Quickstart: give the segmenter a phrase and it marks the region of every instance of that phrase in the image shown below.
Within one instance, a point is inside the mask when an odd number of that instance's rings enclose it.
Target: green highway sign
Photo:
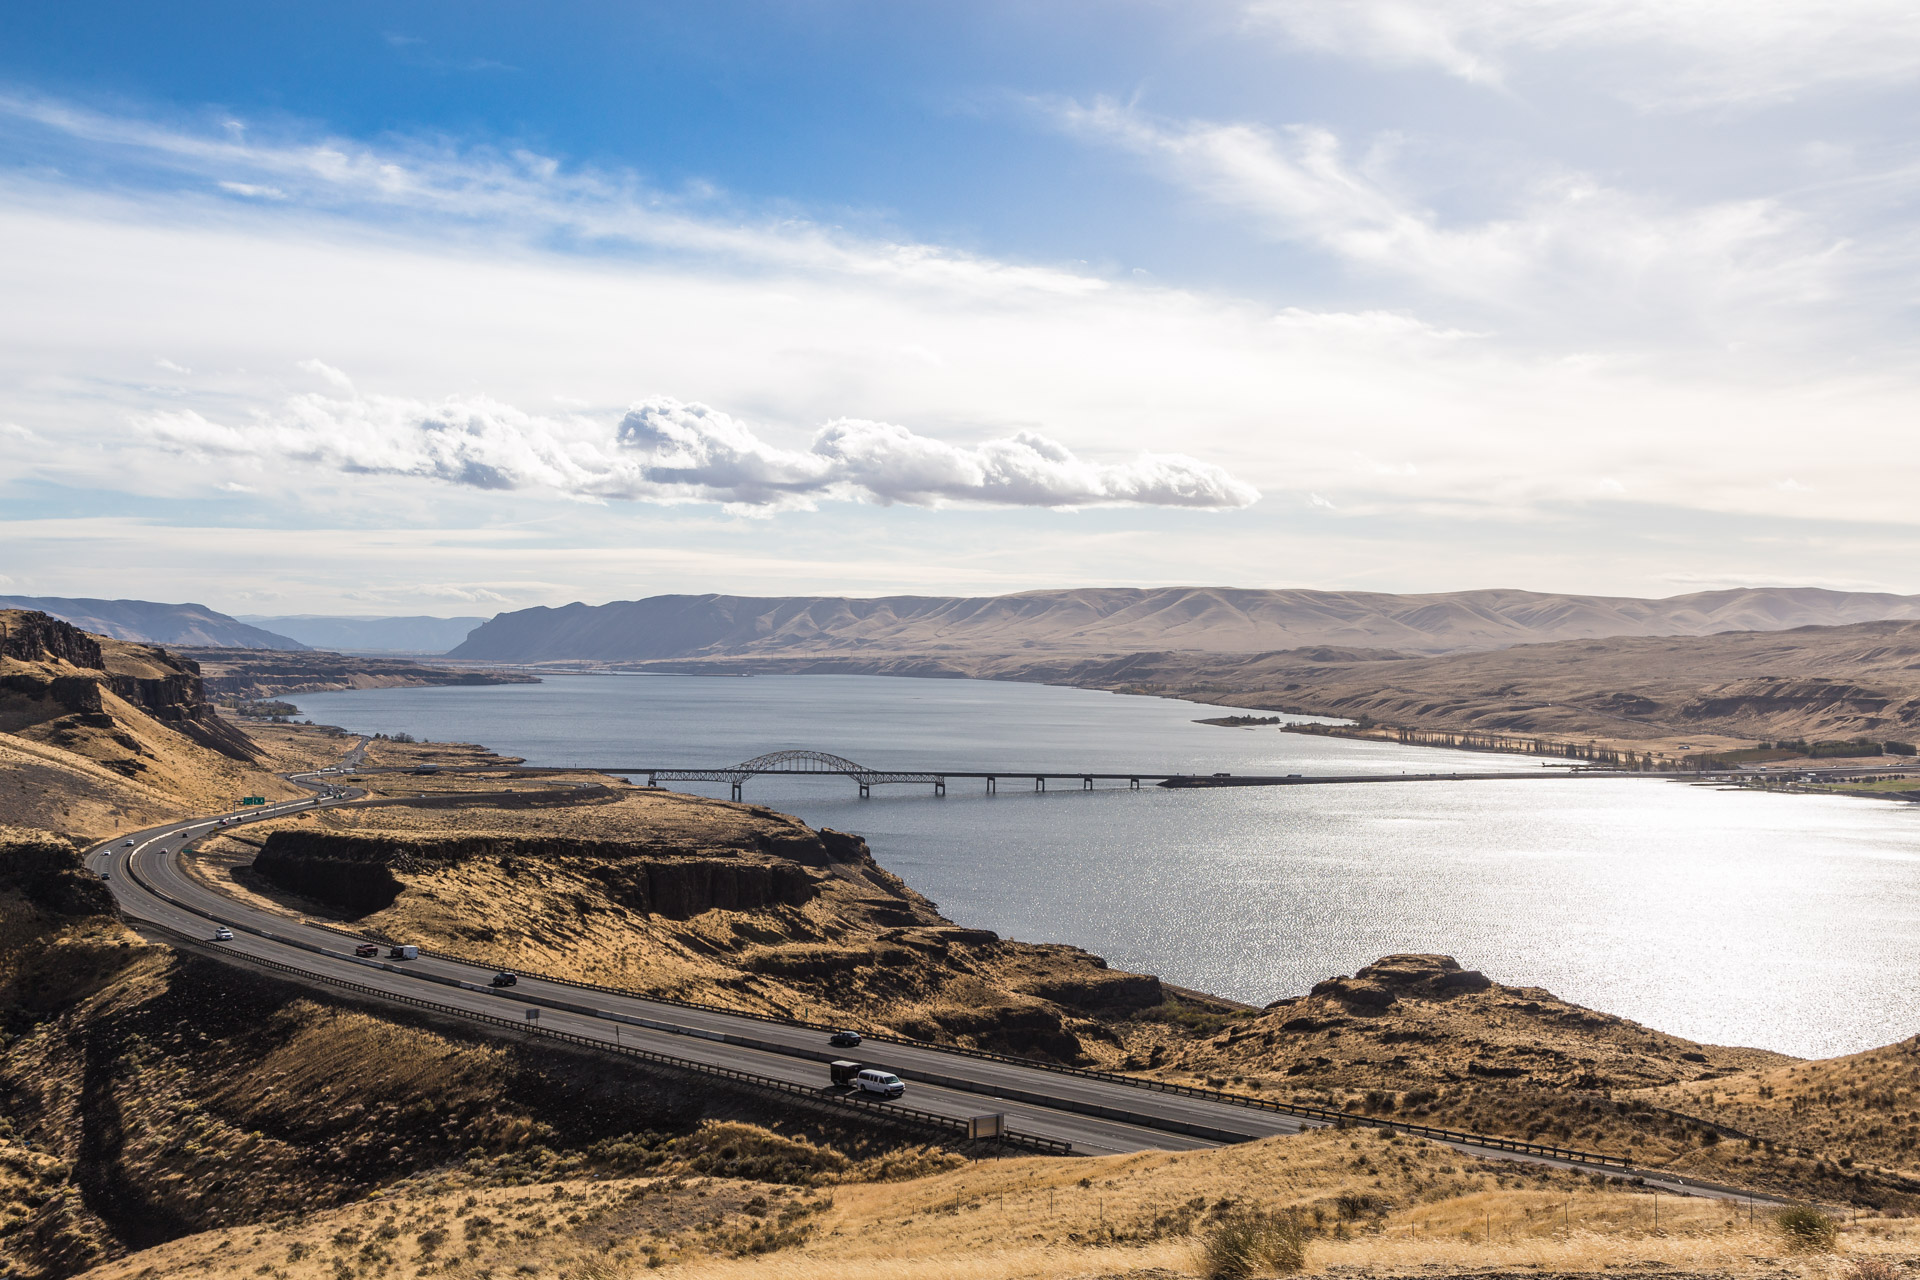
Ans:
[[[255,796],[243,797],[242,805],[265,805],[267,800],[263,797]]]

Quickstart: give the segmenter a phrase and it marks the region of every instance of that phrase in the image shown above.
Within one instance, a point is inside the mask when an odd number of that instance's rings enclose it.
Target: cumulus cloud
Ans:
[[[747,513],[813,508],[823,500],[923,506],[972,505],[1060,508],[1131,505],[1233,510],[1253,504],[1260,493],[1220,467],[1178,454],[1142,453],[1126,463],[1104,464],[1083,460],[1057,441],[1030,431],[965,447],[933,439],[894,424],[842,418],[820,427],[805,450],[781,448],[738,420],[705,405],[658,397],[637,403],[613,426],[585,416],[538,416],[486,397],[451,398],[434,405],[399,397],[303,395],[289,399],[280,411],[243,426],[221,425],[192,410],[151,414],[135,424],[150,443],[172,453],[253,463],[292,463],[349,473],[411,476],[482,490],[538,490],[584,499],[664,503],[713,502]]]

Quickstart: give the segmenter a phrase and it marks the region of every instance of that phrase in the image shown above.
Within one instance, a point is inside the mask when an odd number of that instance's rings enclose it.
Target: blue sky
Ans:
[[[790,4],[13,5],[0,65],[0,389],[0,591],[199,600],[237,612],[447,613],[683,591],[994,592],[1087,583],[1197,583],[1419,591],[1491,586],[1654,595],[1771,581],[1913,592],[1914,517],[1917,15],[1888,1],[1394,0],[896,5]]]

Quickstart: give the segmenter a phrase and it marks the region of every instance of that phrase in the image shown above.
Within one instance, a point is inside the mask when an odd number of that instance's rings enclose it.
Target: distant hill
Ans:
[[[381,653],[442,654],[461,643],[473,629],[487,620],[480,616],[446,618],[429,616],[385,617],[365,615],[306,615],[278,616],[239,615],[239,620],[292,638],[310,647],[350,653]]]
[[[133,600],[8,596],[0,596],[0,608],[35,610],[52,615],[86,631],[125,641],[165,644],[292,651],[308,647],[299,641],[243,622],[199,604],[172,604]]]
[[[924,655],[963,669],[967,658],[1024,654],[1113,654],[1172,650],[1214,653],[1247,653],[1320,646],[1347,646],[1441,653],[1562,640],[1628,636],[1698,635],[1920,618],[1920,597],[1780,586],[1705,592],[1659,599],[1566,595],[1495,589],[1420,595],[1328,591],[1183,588],[1037,591],[997,597],[813,597],[663,596],[591,606],[581,603],[503,613],[478,627],[449,657],[514,661],[579,660],[617,662],[703,658]]]
[[[1890,620],[1837,626],[1676,636],[1617,636],[1428,656],[1383,651],[1314,649],[1239,655],[1164,652],[1023,663],[1013,658],[978,667],[984,676],[1153,693],[1242,707],[1287,710],[1421,729],[1653,744],[1676,756],[1681,742],[1699,746],[1709,737],[1737,740],[1913,740],[1920,735],[1920,621]]]

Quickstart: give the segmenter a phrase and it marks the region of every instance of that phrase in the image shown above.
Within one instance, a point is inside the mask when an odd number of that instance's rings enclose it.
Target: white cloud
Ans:
[[[1054,104],[1054,117],[1070,133],[1138,155],[1195,195],[1251,218],[1270,235],[1330,252],[1351,265],[1394,276],[1437,294],[1555,317],[1555,326],[1572,329],[1633,318],[1670,328],[1754,322],[1756,307],[1794,306],[1826,296],[1851,262],[1844,244],[1774,199],[1725,200],[1694,207],[1667,208],[1567,171],[1532,179],[1514,210],[1477,221],[1444,219],[1375,164],[1360,164],[1328,129],[1299,125],[1277,129],[1246,123],[1160,120],[1110,100]]]
[[[316,358],[298,361],[296,367],[323,380],[338,390],[350,393],[354,390],[353,382],[348,375]]]
[[[562,418],[534,415],[486,397],[451,398],[435,405],[391,396],[295,396],[276,413],[241,428],[218,424],[191,410],[150,414],[137,424],[145,438],[163,450],[196,457],[304,465],[346,473],[419,477],[479,490],[540,490],[580,499],[666,503],[713,502],[747,514],[815,506],[822,500],[939,506],[954,504],[1073,508],[1131,504],[1229,510],[1257,502],[1258,492],[1218,467],[1178,454],[1142,454],[1125,464],[1103,465],[1084,461],[1053,440],[1029,431],[967,447],[943,443],[892,424],[842,418],[822,426],[805,452],[777,447],[723,412],[661,396],[635,404],[613,428],[582,415]]]
[[[157,358],[154,363],[156,367],[168,372],[184,375],[191,375],[192,370],[166,358]]]
[[[273,200],[284,200],[288,197],[286,192],[276,187],[233,181],[220,181],[217,185],[221,189],[230,193],[250,198]]]
[[[1587,55],[1617,53],[1620,58],[1579,68],[1641,105],[1686,106],[1779,100],[1819,87],[1904,82],[1920,70],[1920,9],[1905,0],[1281,0],[1250,0],[1245,11],[1258,24],[1276,29],[1298,47],[1366,58],[1393,65],[1430,65],[1469,81],[1493,85],[1507,82],[1523,58],[1566,51]]]
[[[224,138],[186,132],[44,99],[0,94],[0,115],[56,132],[70,144],[138,155],[143,165],[209,180],[226,190],[344,217],[371,217],[390,224],[413,218],[432,224],[436,234],[483,229],[519,237],[529,248],[565,238],[602,252],[699,254],[751,266],[875,278],[966,293],[998,295],[1011,291],[1087,293],[1107,287],[1095,277],[984,258],[935,245],[859,238],[789,214],[749,219],[712,206],[696,190],[691,203],[645,187],[631,174],[564,168],[557,159],[530,151],[459,150],[421,143],[377,147],[336,137],[257,140],[251,131],[230,129]]]
[[[596,196],[576,173],[515,158],[440,155],[422,197],[407,180],[376,199],[382,165],[413,173],[414,152],[361,148],[333,186],[318,165],[302,199],[267,205],[213,199],[201,179],[134,198],[0,172],[0,361],[0,420],[33,425],[44,444],[0,434],[0,507],[55,486],[94,495],[97,509],[166,512],[111,543],[35,542],[8,520],[0,562],[54,564],[99,595],[114,572],[181,584],[196,574],[390,584],[399,562],[432,581],[485,583],[517,602],[569,600],[591,582],[604,594],[721,584],[924,590],[1246,575],[1439,587],[1495,580],[1595,584],[1589,525],[1572,546],[1533,535],[1601,505],[1594,476],[1616,477],[1641,508],[1743,514],[1795,538],[1810,520],[1916,522],[1901,468],[1859,468],[1857,455],[1903,456],[1917,385],[1904,316],[1859,290],[1844,299],[1878,341],[1801,340],[1795,308],[1758,305],[1766,290],[1670,252],[1657,217],[1648,224],[1646,322],[1621,325],[1637,274],[1550,218],[1531,239],[1520,216],[1466,222],[1430,212],[1379,162],[1257,128],[1236,139],[1236,170],[1197,138],[1183,160],[1154,149],[1205,127],[1130,116],[1169,173],[1254,172],[1277,155],[1282,176],[1226,186],[1272,230],[1390,277],[1530,311],[1431,320],[1406,289],[1344,310],[1120,281],[661,205],[615,178]],[[730,431],[653,414],[634,446],[618,442],[619,405],[657,386],[741,413]],[[147,165],[205,140],[92,118],[83,122]],[[819,507],[771,537],[687,503]],[[201,375],[164,397],[143,387],[156,350],[191,352]],[[1283,497],[1224,521],[1148,505],[1237,501],[1235,482]],[[1330,541],[1419,522],[1419,543],[1328,559]],[[1675,332],[1709,302],[1734,316],[1748,347]],[[328,529],[329,566],[289,553],[310,529]],[[1125,506],[1054,521],[1020,502]],[[1522,553],[1470,532],[1493,523],[1530,530]],[[499,545],[523,534],[545,547],[507,571]],[[987,508],[927,520],[880,503]],[[1568,324],[1592,314],[1614,322],[1604,343]],[[1169,448],[1208,460],[1218,475],[1155,458]],[[1887,271],[1879,289],[1904,306],[1907,275]],[[247,162],[291,165],[294,148],[265,147]],[[572,227],[618,227],[607,252]],[[488,223],[442,196],[467,186]],[[1764,236],[1732,256],[1773,264]],[[179,165],[228,173],[228,153]],[[1338,503],[1338,521],[1309,507],[1315,491]],[[1800,216],[1768,205],[1790,242]],[[1276,532],[1290,519],[1314,524],[1303,541]],[[828,424],[820,437],[757,424]],[[1812,486],[1791,496],[1773,487],[1787,473]],[[182,527],[234,519],[248,534]],[[1633,563],[1670,563],[1670,544]]]

